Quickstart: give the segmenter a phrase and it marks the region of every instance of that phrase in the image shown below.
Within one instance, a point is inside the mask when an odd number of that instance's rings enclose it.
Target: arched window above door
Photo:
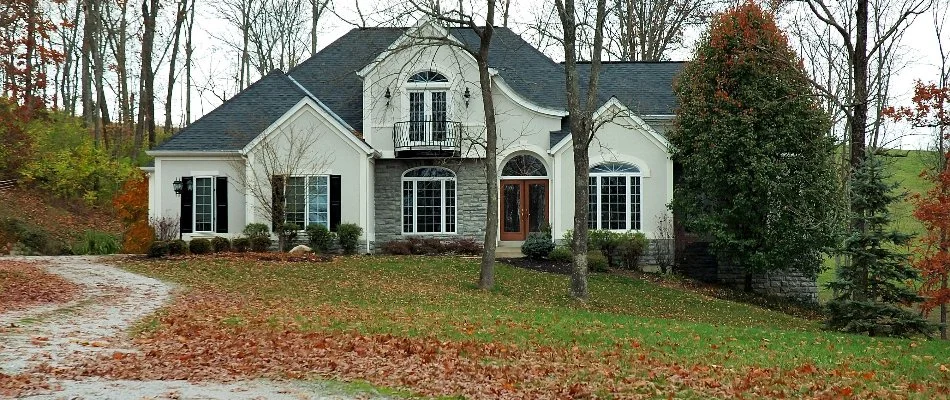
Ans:
[[[423,71],[415,74],[409,77],[408,83],[424,83],[437,82],[446,83],[448,82],[447,78],[443,75],[437,72],[433,71]]]
[[[515,176],[546,177],[548,174],[544,165],[537,157],[527,154],[521,154],[513,157],[506,163],[502,170],[502,176]]]

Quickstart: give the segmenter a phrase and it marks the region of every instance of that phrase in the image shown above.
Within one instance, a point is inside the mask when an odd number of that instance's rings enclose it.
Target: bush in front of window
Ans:
[[[300,228],[297,224],[291,223],[285,223],[281,224],[277,232],[278,237],[279,241],[282,245],[281,251],[288,251],[294,247],[296,239],[298,235]]]
[[[187,253],[189,249],[188,243],[180,239],[176,239],[168,242],[168,253],[171,255],[183,255]]]
[[[249,238],[244,237],[235,238],[232,242],[233,249],[237,252],[247,252],[251,246],[251,242]]]
[[[340,246],[343,250],[344,254],[355,254],[358,248],[359,238],[362,233],[362,229],[359,225],[350,223],[339,224],[337,231],[337,235]]]
[[[243,235],[249,238],[264,236],[264,237],[269,236],[270,230],[266,224],[260,223],[253,223],[246,225],[243,231]]]
[[[462,255],[480,255],[483,251],[484,248],[482,244],[474,239],[470,238],[461,238],[443,242],[443,244],[449,252]]]
[[[212,252],[212,248],[211,241],[207,239],[200,238],[196,238],[191,240],[188,246],[191,253],[194,254],[206,254]]]
[[[221,252],[230,251],[231,247],[231,241],[223,237],[217,236],[211,239],[211,244],[212,248],[215,253]]]
[[[565,246],[557,246],[547,255],[548,260],[553,262],[564,263],[571,263],[573,259],[573,255],[569,247]]]
[[[587,261],[589,271],[594,272],[607,272],[609,269],[609,264],[607,258],[603,254],[593,251],[588,253]]]
[[[412,254],[423,255],[438,255],[446,253],[446,247],[440,239],[432,238],[426,238],[410,237],[408,241]]]
[[[150,258],[158,258],[167,256],[169,253],[169,242],[165,241],[154,241],[150,246],[146,255]]]
[[[108,233],[90,230],[84,233],[83,237],[72,246],[73,253],[79,255],[98,255],[115,254],[121,247],[118,239],[114,236]]]
[[[267,236],[254,236],[249,238],[251,250],[255,252],[268,252],[272,244],[271,238]]]
[[[555,247],[555,245],[550,235],[542,232],[531,232],[521,247],[521,252],[530,259],[539,260],[544,260]]]
[[[647,249],[649,243],[644,234],[637,232],[625,232],[627,233],[618,234],[619,242],[616,250],[617,254],[617,258],[622,268],[632,270],[640,270],[640,260]]]
[[[385,243],[381,246],[381,249],[384,254],[397,255],[412,255],[412,248],[408,240],[396,240],[392,240]]]
[[[326,226],[322,224],[311,224],[307,226],[306,231],[310,247],[314,250],[320,253],[325,253],[329,252],[333,245],[334,238],[332,233],[328,230]]]

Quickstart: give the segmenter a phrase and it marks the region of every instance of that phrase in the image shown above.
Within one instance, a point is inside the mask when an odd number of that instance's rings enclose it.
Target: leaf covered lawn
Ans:
[[[182,284],[191,288],[160,314],[139,324],[137,343],[142,352],[92,360],[68,374],[138,379],[234,379],[251,377],[326,378],[360,381],[423,395],[481,398],[631,397],[802,397],[831,398],[855,394],[861,397],[947,396],[950,385],[950,346],[940,342],[880,339],[821,332],[815,323],[757,307],[715,299],[630,278],[594,274],[590,280],[592,302],[576,303],[566,295],[567,277],[499,266],[496,290],[488,293],[476,291],[477,262],[458,258],[354,257],[314,263],[259,261],[230,257],[125,262],[124,268]]]

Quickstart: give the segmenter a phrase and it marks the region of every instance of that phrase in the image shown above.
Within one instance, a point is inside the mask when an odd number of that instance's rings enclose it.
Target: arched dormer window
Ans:
[[[616,162],[606,162],[590,167],[589,190],[589,225],[590,229],[621,230],[641,230],[641,171],[636,165]]]
[[[408,170],[402,176],[402,211],[403,233],[456,233],[456,176],[454,172],[448,169],[439,167],[421,167]]]
[[[415,74],[411,76],[408,80],[409,83],[435,83],[439,82],[444,83],[448,83],[447,78],[443,75],[437,72],[433,71],[423,71]]]
[[[406,84],[408,96],[408,133],[410,142],[422,143],[445,142],[450,134],[448,127],[449,115],[449,80],[439,72],[429,70],[419,72],[410,76]]]

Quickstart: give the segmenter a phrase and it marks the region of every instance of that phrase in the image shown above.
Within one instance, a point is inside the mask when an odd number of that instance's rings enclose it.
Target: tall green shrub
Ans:
[[[120,250],[121,246],[119,240],[113,235],[103,232],[90,230],[85,232],[80,240],[75,243],[72,248],[73,253],[79,255],[98,255],[115,254]]]
[[[673,160],[683,167],[674,191],[673,208],[688,229],[711,239],[712,249],[720,261],[736,265],[746,271],[746,289],[751,291],[752,273],[791,269],[815,276],[821,269],[824,254],[836,246],[840,223],[837,217],[842,198],[832,160],[834,149],[832,141],[827,135],[830,123],[800,59],[776,24],[774,16],[753,2],[746,2],[716,17],[698,44],[692,62],[686,64],[674,85],[679,107],[669,138]]]
[[[321,253],[327,253],[332,248],[333,242],[333,235],[324,224],[311,224],[305,229],[308,236],[308,240],[311,248]]]
[[[343,250],[344,254],[355,254],[358,248],[359,242],[359,238],[362,233],[362,228],[356,224],[350,223],[339,224],[337,231],[337,234],[340,245]]]

